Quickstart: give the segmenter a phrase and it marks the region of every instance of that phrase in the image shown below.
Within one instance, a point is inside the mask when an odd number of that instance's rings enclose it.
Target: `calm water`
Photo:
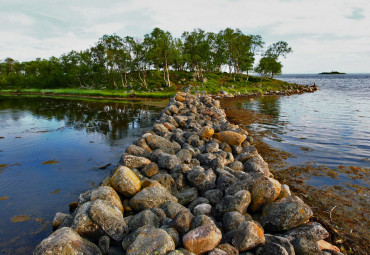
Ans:
[[[0,96],[0,230],[0,254],[30,254],[36,245],[52,231],[51,223],[56,211],[68,213],[68,204],[77,200],[79,194],[98,185],[119,160],[120,156],[124,151],[144,130],[152,127],[154,121],[162,108],[168,102],[143,102],[139,103],[106,101],[102,102],[31,97],[8,97]],[[108,164],[113,164],[104,170],[98,168]]]
[[[252,124],[253,129],[261,131],[270,130],[272,135],[264,139],[267,143],[285,151],[293,153],[296,157],[290,158],[289,163],[293,165],[310,164],[322,165],[335,168],[339,166],[353,166],[370,167],[370,74],[365,74],[345,75],[281,75],[278,79],[294,83],[311,85],[315,83],[319,88],[318,92],[298,95],[277,97],[265,97],[249,102],[242,103],[239,107],[253,110],[271,115],[274,119],[267,123]],[[327,184],[325,179],[315,180],[317,185],[323,185]],[[344,181],[341,179],[336,182]]]

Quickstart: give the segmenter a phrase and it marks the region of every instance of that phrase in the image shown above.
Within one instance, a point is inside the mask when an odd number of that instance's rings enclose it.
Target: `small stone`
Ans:
[[[152,150],[147,144],[144,138],[141,138],[137,140],[133,143],[136,145],[142,148],[150,153],[152,152]]]
[[[276,199],[280,199],[285,198],[291,196],[291,194],[289,186],[285,184],[282,184],[281,187],[281,191],[278,198]]]
[[[242,214],[238,212],[234,211],[230,212],[228,212],[223,215],[222,220],[223,225],[225,232],[228,232],[237,229],[238,227],[242,222],[246,221],[246,217]]]
[[[164,151],[168,150],[166,149],[171,149],[173,148],[173,144],[168,140],[167,139],[157,135],[150,135],[145,138],[145,140],[149,147],[153,150],[160,149]]]
[[[328,231],[319,223],[315,222],[309,222],[309,223],[299,226],[284,233],[284,237],[289,238],[287,239],[292,240],[299,237],[301,238],[305,238],[310,240],[317,241],[324,239],[325,239],[330,236],[329,235]]]
[[[192,187],[179,192],[176,195],[175,193],[175,197],[178,199],[178,203],[185,206],[189,204],[195,199],[198,197],[198,192],[196,188]]]
[[[172,201],[168,201],[164,203],[159,207],[165,212],[165,213],[168,218],[174,219],[177,214],[181,211],[189,211],[187,208],[176,202]]]
[[[203,197],[198,197],[192,201],[187,207],[188,207],[190,211],[194,211],[193,210],[197,205],[207,203],[209,204],[211,202],[207,201],[209,200]]]
[[[223,191],[218,189],[212,189],[205,192],[204,191],[203,197],[205,197],[209,202],[212,206],[214,206],[220,202],[223,197]]]
[[[232,148],[226,143],[224,142],[220,144],[219,148],[224,151],[227,152],[232,152]]]
[[[52,222],[52,225],[54,229],[58,228],[69,215],[68,214],[60,213],[62,212],[57,212]]]
[[[194,215],[198,216],[199,215],[210,215],[212,211],[212,206],[209,204],[199,204],[201,205],[197,205],[193,210]]]
[[[252,200],[251,205],[250,207],[253,212],[255,212],[259,211],[262,207],[264,205],[277,199],[280,193],[281,189],[281,184],[276,180],[271,178],[267,178],[256,182],[253,187],[252,191],[251,192]]]
[[[246,138],[242,135],[238,133],[231,131],[222,131],[214,134],[213,137],[218,140],[222,142],[226,142],[227,144],[232,145],[240,146],[241,144],[245,139]]]
[[[190,164],[188,163],[190,163],[192,158],[192,154],[190,150],[186,149],[181,149],[181,150],[177,152],[176,156],[179,158],[182,163]]]
[[[176,95],[175,99],[178,101],[182,102],[186,100],[182,95]]]
[[[198,133],[201,139],[209,140],[213,135],[214,133],[214,129],[211,127],[205,126],[207,127],[203,127],[199,132],[200,133]]]
[[[152,177],[152,180],[158,181],[161,185],[167,189],[171,194],[173,194],[177,192],[175,182],[171,175],[167,174],[164,174],[160,173]]]
[[[190,231],[183,237],[183,243],[186,249],[196,254],[200,254],[209,251],[213,249],[218,245],[222,238],[222,232],[213,224],[201,226]]]
[[[265,243],[264,231],[255,223],[251,221],[246,221],[242,223],[241,223],[237,229],[235,235],[232,240],[232,245],[240,251],[245,251],[250,250],[256,247],[261,244]]]
[[[297,255],[304,255],[308,254],[313,255],[321,255],[322,253],[322,252],[317,242],[303,238],[297,238],[291,241],[291,242],[294,247],[295,253]]]
[[[269,177],[271,174],[269,170],[268,164],[264,161],[262,157],[258,154],[258,155],[245,161],[244,166],[244,171],[248,173],[262,173],[264,176]]]
[[[158,164],[159,168],[164,169],[172,170],[175,166],[181,164],[181,160],[175,155],[165,154],[167,153],[162,153],[159,158],[158,160]]]
[[[99,239],[98,245],[102,253],[103,254],[105,255],[109,253],[110,242],[110,238],[108,236],[104,235],[105,236],[101,236]]]
[[[216,176],[213,171],[212,169],[211,169],[204,171],[197,169],[193,170],[192,170],[187,174],[187,178],[190,184],[195,187],[200,191],[202,192],[211,189],[215,187]]]
[[[216,224],[214,220],[210,217],[206,215],[198,215],[194,217],[191,223],[191,229],[193,229],[197,228],[201,226],[212,224]]]
[[[174,218],[171,225],[173,227],[177,230],[182,234],[183,234],[187,233],[190,229],[191,221],[192,223],[193,215],[187,210],[182,210],[178,212]]]
[[[153,129],[158,135],[163,136],[164,136],[169,133],[168,129],[162,124],[154,124],[153,127]]]
[[[175,228],[171,227],[162,227],[160,228],[166,231],[168,235],[170,235],[174,242],[175,243],[175,247],[179,247],[181,244],[180,236],[178,232]]]
[[[230,164],[228,166],[235,171],[243,171],[243,166],[242,162],[238,161],[235,161]]]
[[[213,153],[219,150],[219,144],[215,142],[208,142],[205,146],[205,151],[209,153]]]
[[[263,207],[261,220],[260,221],[263,227],[271,231],[284,231],[292,229],[297,227],[303,224],[308,221],[310,217],[312,217],[313,213],[309,206],[304,203],[299,197],[295,196],[291,196],[286,198],[267,204]]]
[[[140,172],[145,176],[149,178],[150,178],[158,173],[159,171],[157,164],[155,162],[151,162],[151,163],[145,166]]]
[[[37,246],[33,253],[35,255],[58,254],[69,254],[73,255],[86,254],[98,254],[96,255],[102,254],[99,248],[93,243],[81,237],[74,231],[71,228],[65,227],[57,230],[39,244]]]
[[[239,251],[233,246],[227,243],[223,244],[221,244],[217,246],[217,248],[224,251],[228,255],[239,255]]]
[[[277,236],[269,234],[265,234],[265,237],[266,243],[274,243],[279,245],[285,249],[287,251],[288,255],[295,255],[294,247],[293,246],[287,238],[281,236]]]
[[[216,184],[217,189],[222,190],[220,191],[225,191],[228,187],[232,185],[238,181],[238,179],[230,173],[225,171],[224,172],[220,174],[217,180],[217,186]]]
[[[111,184],[114,189],[125,196],[130,197],[134,196],[141,188],[141,182],[137,175],[133,173],[130,169],[124,166],[121,166],[116,169],[111,178]]]
[[[278,244],[274,243],[266,243],[257,248],[256,253],[256,255],[289,255],[287,251],[283,247]]]
[[[131,169],[140,169],[151,163],[152,162],[148,159],[144,157],[142,157],[134,156],[129,154],[125,154],[121,157],[120,164]]]
[[[149,187],[144,189],[139,192],[130,200],[130,204],[134,210],[139,211],[140,211],[154,207],[157,207],[169,200],[171,201],[178,202],[177,198],[170,194],[167,190],[158,188],[156,187]]]
[[[228,255],[226,252],[220,249],[216,248],[215,248],[207,253],[209,254],[207,255]]]
[[[241,180],[231,185],[225,190],[225,194],[228,195],[233,195],[241,190],[246,190],[250,191],[254,185],[255,182],[256,181],[251,178],[249,178],[245,180]]]

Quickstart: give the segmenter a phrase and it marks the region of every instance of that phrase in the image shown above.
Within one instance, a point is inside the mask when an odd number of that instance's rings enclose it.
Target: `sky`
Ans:
[[[122,37],[127,36],[142,37],[150,32],[156,27],[171,32],[173,36],[180,37],[183,32],[200,28],[209,32],[217,32],[228,27],[241,29],[243,33],[261,35],[265,43],[265,48],[275,42],[282,40],[288,42],[294,51],[285,58],[280,59],[283,65],[283,73],[315,73],[334,70],[349,73],[370,73],[370,5],[368,0],[188,0],[184,1],[174,0],[28,0],[0,0],[0,60],[10,57],[19,61],[29,61],[38,57],[47,58],[54,56],[58,57],[72,50],[84,50],[94,45],[102,35],[115,33]]]

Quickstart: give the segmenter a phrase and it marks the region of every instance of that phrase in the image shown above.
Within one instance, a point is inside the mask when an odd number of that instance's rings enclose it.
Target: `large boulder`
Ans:
[[[67,227],[62,228],[57,230],[39,244],[37,246],[33,253],[35,255],[60,254],[80,255],[81,254],[95,254],[97,255],[102,254],[99,248],[93,243],[85,239],[80,236],[72,229]]]
[[[154,207],[158,207],[159,206],[167,201],[171,201],[178,202],[177,198],[170,194],[167,190],[158,188],[156,187],[149,187],[144,189],[139,192],[130,200],[130,204],[134,210],[139,211],[140,211]]]
[[[222,232],[213,224],[208,225],[204,225],[196,228],[190,231],[185,235],[183,237],[183,243],[186,249],[196,254],[204,253],[213,249],[218,245],[222,238]]]
[[[125,235],[129,232],[128,227],[125,221],[124,221],[122,212],[116,207],[107,201],[98,199],[98,200],[93,201],[90,207],[89,212],[91,218],[93,222],[100,226],[105,233],[113,239],[117,241],[121,241]]]
[[[232,245],[238,249],[240,251],[245,251],[250,250],[256,247],[261,244],[265,243],[264,231],[254,222],[252,221],[246,221],[242,223],[241,223],[237,229],[235,235],[232,240]]]
[[[270,231],[284,231],[292,229],[297,227],[303,224],[308,221],[310,217],[312,217],[313,213],[309,206],[304,203],[299,197],[295,196],[292,196],[285,198],[265,205],[262,210],[262,216],[260,221],[264,228]]]
[[[124,196],[131,197],[135,195],[141,188],[141,182],[140,180],[135,173],[128,168],[124,166],[121,166],[116,169],[111,178],[110,182],[113,188],[118,192],[124,195]]]
[[[281,189],[281,184],[276,180],[272,178],[268,178],[257,181],[256,181],[252,189],[251,194],[252,199],[251,206],[250,205],[251,210],[255,212],[259,211],[262,207],[264,205],[277,199],[280,193]]]
[[[126,255],[142,255],[157,254],[161,255],[162,254],[166,254],[171,251],[175,249],[175,244],[172,238],[165,230],[157,228],[149,228],[148,230],[137,235],[135,239],[131,245],[130,245],[126,251]]]

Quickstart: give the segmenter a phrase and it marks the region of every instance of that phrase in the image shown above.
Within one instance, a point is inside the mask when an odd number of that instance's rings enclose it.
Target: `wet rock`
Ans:
[[[158,164],[159,168],[164,169],[172,170],[175,166],[181,164],[181,160],[175,155],[172,155],[164,153],[162,154],[161,154],[158,160]]]
[[[182,163],[188,163],[186,164],[190,163],[190,162],[192,158],[192,154],[190,150],[186,149],[181,149],[181,150],[177,152],[176,156],[179,158]]]
[[[174,219],[177,214],[181,211],[189,211],[187,208],[176,202],[172,201],[168,201],[164,203],[159,207],[165,212],[165,213],[168,218]]]
[[[171,251],[175,249],[175,244],[171,236],[167,234],[167,232],[162,229],[154,228],[155,229],[150,229],[144,233],[138,234],[134,241],[128,248],[126,251],[126,255],[156,254],[166,254]]]
[[[142,175],[143,174],[146,177],[150,178],[158,173],[159,171],[157,164],[155,162],[151,162],[151,163],[147,165],[140,171]]]
[[[198,197],[198,192],[196,188],[192,187],[179,192],[175,194],[175,196],[178,200],[178,203],[185,206],[189,204],[195,199]]]
[[[232,245],[240,251],[245,251],[250,250],[256,247],[261,244],[265,243],[264,231],[255,223],[251,221],[246,221],[242,223],[241,223],[237,229],[235,235],[232,240]]]
[[[293,240],[292,239],[291,243],[294,247],[295,253],[297,255],[304,255],[308,254],[313,255],[320,255],[323,253],[317,243],[317,242],[303,238],[297,238]]]
[[[134,144],[132,144],[126,149],[126,153],[131,155],[136,156],[148,158],[149,157],[151,152],[150,152],[147,150]]]
[[[182,234],[183,234],[187,233],[190,229],[191,221],[192,223],[193,215],[187,210],[182,210],[177,213],[172,222],[171,225],[173,227]]]
[[[113,239],[117,241],[121,241],[128,232],[128,228],[126,222],[124,221],[122,212],[116,207],[112,205],[108,202],[104,200],[99,200],[99,199],[92,202],[89,211],[90,216],[92,221],[102,228],[103,231]]]
[[[288,255],[295,255],[294,247],[293,246],[287,238],[279,236],[277,236],[269,234],[265,234],[265,237],[266,243],[272,243],[277,244],[282,247],[284,248]]]
[[[248,173],[261,173],[268,177],[271,175],[268,165],[263,159],[260,155],[258,155],[245,161],[244,166],[244,171]]]
[[[281,189],[281,185],[277,180],[270,178],[266,178],[261,180],[255,182],[255,183],[251,192],[252,199],[251,206],[250,205],[251,210],[255,212],[259,211],[262,207],[264,205],[277,199],[280,193]]]
[[[200,138],[204,140],[208,140],[212,137],[214,133],[214,129],[211,127],[206,126],[206,127],[201,128],[198,134],[199,134]]]
[[[207,204],[208,202],[208,204],[211,202],[207,201],[209,200],[203,197],[198,197],[192,201],[187,207],[188,207],[190,211],[194,211],[193,210],[196,206],[200,204],[205,204],[203,203]]]
[[[257,248],[256,253],[256,255],[288,255],[288,253],[283,247],[278,244],[274,243],[266,243]]]
[[[299,237],[301,238],[305,238],[310,240],[317,241],[324,239],[325,239],[330,236],[329,235],[328,231],[319,223],[315,222],[310,222],[308,223],[300,226],[290,230],[284,233],[284,237],[285,237],[290,240],[292,240]]]
[[[134,210],[139,211],[154,207],[158,207],[159,206],[167,201],[172,201],[177,202],[177,198],[172,195],[167,191],[166,190],[155,187],[149,187],[144,189],[139,192],[130,200],[130,204]]]
[[[284,231],[292,229],[297,227],[303,224],[308,221],[313,214],[309,206],[304,203],[301,199],[295,196],[291,196],[286,198],[267,204],[263,207],[261,220],[260,221],[264,228],[273,231]]]
[[[101,229],[99,225],[92,221],[89,214],[89,210],[92,203],[93,202],[86,202],[77,209],[72,223],[71,228],[75,231],[80,235],[92,241],[97,241],[100,237],[100,236],[104,234],[103,230]]]
[[[236,211],[242,214],[245,213],[250,203],[251,199],[250,194],[248,191],[243,190],[238,192],[234,195],[228,195],[223,198],[220,202],[220,203],[216,205],[216,212],[218,216],[222,216],[223,214],[227,212]]]
[[[212,206],[209,204],[199,204],[201,205],[197,205],[193,210],[194,215],[210,215],[212,211]]]
[[[103,254],[105,255],[109,253],[110,242],[110,238],[108,236],[104,235],[99,238],[98,245],[102,253]]]
[[[33,254],[37,255],[50,254],[69,254],[73,255],[86,254],[102,254],[100,250],[96,245],[81,237],[73,230],[67,227],[59,229],[53,233],[47,238],[43,240],[40,244],[38,244]]]
[[[196,254],[200,254],[211,250],[215,248],[221,240],[222,236],[222,235],[221,231],[213,224],[209,224],[211,225],[207,225],[201,226],[190,231],[183,237],[183,243],[186,249]]]
[[[66,214],[60,212],[57,212],[52,222],[52,225],[54,229],[58,228],[68,216],[70,215]]]
[[[240,146],[241,144],[245,139],[246,138],[242,135],[238,133],[231,131],[222,131],[214,134],[213,137],[218,140],[222,142],[226,142],[227,144],[232,145]]]
[[[146,226],[152,226],[156,228],[157,228],[160,226],[160,222],[156,214],[151,211],[151,210],[148,209],[143,211],[133,216],[129,222],[128,226],[129,226],[130,231],[133,231],[141,227]]]
[[[245,221],[246,221],[246,217],[242,214],[236,211],[231,211],[233,212],[228,212],[223,215],[222,220],[224,230],[227,232],[237,229],[239,225]]]
[[[141,182],[140,180],[135,173],[134,173],[128,168],[124,166],[119,166],[115,171],[112,176],[110,181],[113,188],[118,192],[124,195],[124,196],[131,197],[135,195],[141,188]]]
[[[149,147],[153,150],[160,149],[163,151],[165,151],[169,149],[173,149],[173,144],[168,140],[167,139],[157,135],[150,135],[145,138],[145,140]]]
[[[214,206],[218,203],[220,202],[223,197],[223,191],[218,189],[212,189],[205,192],[204,191],[203,197],[207,199],[212,206]]]
[[[120,162],[122,165],[131,169],[140,169],[151,163],[152,162],[148,159],[144,157],[133,156],[133,155],[128,154],[124,154],[121,159]]]
[[[87,191],[87,192],[80,194],[79,199],[79,204],[81,204],[85,203],[89,201],[94,201],[98,199],[104,200],[110,203],[116,207],[122,212],[123,212],[123,206],[121,201],[117,193],[112,187],[108,186],[100,186],[95,189]]]

